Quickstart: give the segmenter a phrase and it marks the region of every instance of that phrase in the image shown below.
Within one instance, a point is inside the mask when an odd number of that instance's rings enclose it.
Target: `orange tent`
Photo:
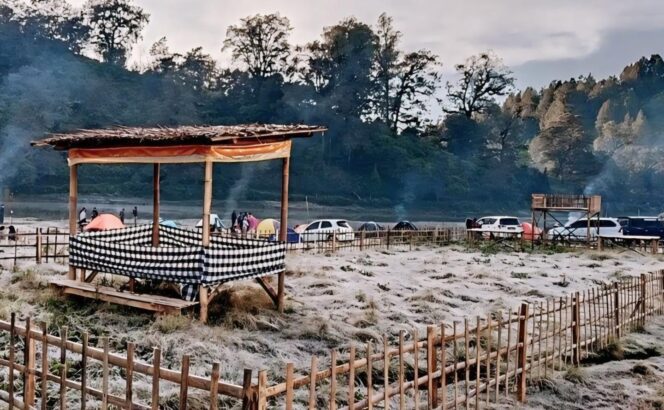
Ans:
[[[93,219],[90,223],[85,226],[84,231],[96,231],[116,229],[120,229],[125,227],[119,218],[114,215],[110,214],[101,214]]]
[[[542,237],[542,231],[539,227],[534,227],[534,231],[532,224],[527,222],[523,222],[525,223],[522,223],[523,233],[523,239],[526,240],[541,239]]]

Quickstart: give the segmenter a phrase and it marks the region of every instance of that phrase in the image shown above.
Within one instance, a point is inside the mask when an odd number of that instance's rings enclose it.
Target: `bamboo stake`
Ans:
[[[487,314],[487,338],[486,361],[486,371],[487,379],[486,386],[487,384],[486,393],[486,406],[488,407],[490,399],[490,395],[491,387],[490,383],[491,377],[491,364],[490,360],[491,356],[492,329],[492,319],[491,314]]]
[[[455,320],[453,323],[453,351],[454,373],[453,377],[454,387],[454,409],[457,410],[458,408],[458,365],[458,357],[457,334],[457,323]]]
[[[384,362],[383,366],[384,374],[383,373],[384,381],[384,407],[387,408],[389,407],[389,376],[390,358],[388,350],[389,350],[388,342],[386,334],[383,337],[383,346]]]
[[[286,410],[293,410],[293,389],[294,367],[294,363],[288,363],[286,369],[286,400],[285,398],[286,406]],[[351,361],[351,369],[354,367]]]
[[[160,348],[155,347],[153,350],[153,359],[152,357],[153,373],[152,377],[151,406],[152,410],[159,410],[160,394],[160,378],[161,352]],[[105,354],[105,362],[107,357],[106,352],[108,344],[108,340],[106,337],[104,346]],[[105,380],[107,383],[107,366],[105,366],[106,371]],[[213,400],[216,407],[216,394]],[[106,386],[104,391],[106,394]]]
[[[469,344],[469,340],[468,319],[464,317],[464,340],[465,346],[464,356],[465,364],[464,368],[465,384],[465,395],[466,399],[465,402],[465,406],[466,410],[470,409],[469,408],[469,399],[468,401],[469,393],[469,387],[470,381],[469,377],[470,373],[469,368],[469,352],[470,348]]]
[[[564,338],[564,365],[567,366],[568,358],[568,339],[569,319],[568,315],[569,307],[569,299],[567,295],[566,295],[564,299],[565,303],[564,318],[565,325]]]
[[[211,375],[210,403],[210,410],[218,410],[218,384],[220,376],[220,363],[216,362],[213,365]],[[292,380],[292,371],[291,373],[291,382]],[[292,370],[292,363],[291,365],[291,372]],[[292,384],[291,386],[291,392],[292,390]]]
[[[511,335],[512,331],[512,309],[510,308],[508,312],[508,325],[507,348],[506,356],[505,389],[505,396],[509,398],[509,378],[510,370],[509,372],[510,354]]]
[[[550,317],[549,312],[550,314],[550,301],[551,300],[547,299],[546,304],[547,305],[546,310],[547,314],[546,321],[546,330],[545,349],[544,372],[544,377],[547,378],[548,374],[548,363],[549,341]]]
[[[186,410],[187,406],[188,390],[188,380],[190,360],[190,355],[183,355],[181,365],[180,390],[180,410]]]
[[[496,363],[495,386],[495,398],[494,400],[497,404],[499,400],[500,384],[500,368],[502,337],[503,313],[502,311],[498,311],[498,322],[497,326],[498,330],[497,339],[497,350]]]
[[[336,367],[337,361],[337,354],[336,350],[332,349],[331,352],[330,384],[329,401],[329,410],[336,410],[336,399],[337,377],[337,371]]]
[[[535,343],[536,341],[534,336],[535,334],[536,328],[535,311],[533,308],[532,329],[531,331],[533,336],[530,341],[532,354],[530,356],[530,365],[531,371],[528,375],[527,373],[528,379],[532,381],[532,378],[534,374],[533,368],[534,370],[535,361],[534,363],[535,356],[534,351],[535,353]]]
[[[48,373],[49,369],[48,352],[47,324],[43,322],[41,323],[42,337],[42,345],[41,368],[41,410],[47,410],[48,394]]]
[[[556,300],[554,299],[552,300],[553,326],[552,332],[551,334],[552,344],[551,367],[552,371],[555,370],[556,348],[556,337],[557,333],[556,328]]]
[[[31,336],[31,318],[27,316],[25,328],[24,349],[24,360],[25,370],[23,376],[24,389],[23,392],[23,401],[26,410],[32,408],[34,403],[35,389],[35,372],[36,368],[35,363],[35,341]]]
[[[475,408],[477,409],[479,408],[480,386],[480,366],[481,360],[480,331],[480,327],[481,321],[480,316],[476,316],[476,359],[475,364],[476,368],[475,375],[476,382],[475,383]]]
[[[419,383],[417,382],[419,379],[419,347],[418,343],[419,339],[416,327],[413,331],[413,342],[414,364],[414,398],[415,408],[418,410],[420,406],[419,401],[420,400],[419,393]]]
[[[543,310],[543,302],[540,301],[539,310],[538,333],[538,355],[537,353],[538,372],[537,374],[539,379],[541,379],[542,367],[541,363],[542,353],[542,332]],[[534,368],[533,371],[534,373]]]
[[[427,376],[427,405],[429,410],[437,406],[436,399],[436,384],[432,375],[436,370],[435,349],[434,345],[435,331],[435,326],[427,326]]]
[[[126,380],[126,397],[125,401],[127,408],[131,408],[133,403],[133,388],[132,390],[133,382],[133,373],[134,351],[134,344],[130,341],[127,345],[127,357]]]
[[[86,407],[87,397],[86,398],[87,393],[86,388],[87,390],[87,372],[86,367],[87,369],[88,339],[89,337],[86,331],[82,336],[82,349],[81,358],[82,356],[81,365],[81,410],[85,410]]]
[[[368,409],[371,410],[373,409],[373,397],[372,399],[373,393],[372,372],[373,368],[372,357],[372,349],[371,342],[368,342],[366,347],[367,365],[367,391]]]
[[[350,363],[349,371],[349,375],[348,377],[349,381],[348,400],[349,408],[353,410],[355,399],[355,364],[356,348],[354,344],[351,344],[350,348],[349,357],[349,365]]]
[[[399,410],[405,410],[405,396],[404,367],[404,332],[402,329],[399,334],[399,344],[398,348],[399,360],[399,373],[398,377],[399,385]]]
[[[10,318],[10,334],[9,357],[8,380],[8,402],[10,407],[14,407],[14,374],[15,352],[15,326],[16,314],[12,311]]]
[[[316,385],[317,365],[318,361],[316,356],[312,356],[311,363],[310,381],[309,400],[309,410],[316,410]]]
[[[61,351],[60,362],[61,366],[60,377],[60,409],[62,410],[66,409],[66,377],[67,373],[66,352],[66,346],[68,329],[66,325],[61,328]]]
[[[443,322],[441,325],[441,373],[442,395],[442,410],[447,410],[447,386],[446,367],[447,359],[446,357],[445,326]]]

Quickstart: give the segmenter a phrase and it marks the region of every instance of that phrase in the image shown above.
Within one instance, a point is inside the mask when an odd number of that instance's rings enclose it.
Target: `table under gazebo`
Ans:
[[[251,279],[258,281],[282,313],[284,306],[285,249],[288,221],[288,185],[292,138],[309,137],[326,129],[320,126],[251,124],[230,126],[190,126],[145,128],[135,127],[119,127],[108,129],[84,130],[50,135],[45,139],[33,142],[32,146],[49,146],[68,152],[69,178],[69,205],[70,255],[68,276],[51,281],[66,293],[165,313],[200,304],[200,321],[207,322],[208,306],[223,284],[233,281]],[[210,228],[213,164],[262,161],[282,159],[282,173],[279,241],[273,242],[229,236],[211,236]],[[153,220],[151,224],[105,231],[77,233],[78,168],[86,164],[133,164],[153,164]],[[199,232],[160,225],[160,164],[179,164],[200,163],[204,165],[203,182],[202,228]],[[154,280],[180,284],[182,300],[145,293],[134,293],[135,279]],[[129,292],[91,283],[99,272],[129,277]],[[278,277],[276,291],[263,279],[271,274]]]

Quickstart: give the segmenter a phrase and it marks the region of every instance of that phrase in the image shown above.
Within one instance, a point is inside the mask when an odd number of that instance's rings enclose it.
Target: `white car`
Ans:
[[[505,237],[518,236],[524,233],[521,223],[517,217],[509,216],[489,216],[478,219],[476,223],[478,227],[477,229],[481,229],[483,236]]]
[[[302,243],[303,242],[328,241],[333,239],[333,234],[336,233],[336,241],[350,241],[354,240],[354,235],[353,230],[346,220],[332,219],[324,219],[322,220],[316,220],[308,224],[300,235]]]
[[[547,235],[547,239],[553,240],[586,241],[588,238],[588,219],[579,219],[565,224],[565,226],[557,226],[548,230]],[[619,236],[621,233],[621,226],[619,220],[615,218],[599,218],[599,225],[597,217],[590,220],[590,237],[593,241],[598,234]]]

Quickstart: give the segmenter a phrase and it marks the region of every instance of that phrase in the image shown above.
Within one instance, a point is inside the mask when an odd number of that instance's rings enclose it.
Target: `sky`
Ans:
[[[597,78],[619,74],[623,67],[643,56],[664,52],[664,0],[559,0],[553,1],[527,0],[413,0],[409,1],[391,0],[256,0],[248,1],[204,0],[133,0],[152,16],[142,42],[136,47],[133,60],[139,62],[149,61],[149,46],[165,35],[172,51],[183,52],[200,45],[224,66],[230,65],[228,55],[220,50],[227,27],[250,15],[278,12],[289,18],[294,29],[291,35],[291,44],[302,44],[319,38],[324,27],[332,25],[352,15],[372,25],[383,11],[393,17],[396,28],[403,33],[402,46],[403,50],[429,49],[440,57],[444,76],[450,78],[454,65],[471,55],[488,50],[494,51],[514,72],[518,89],[527,86],[541,87],[556,79],[567,79],[591,73]],[[73,5],[82,5],[86,0],[69,0]]]

